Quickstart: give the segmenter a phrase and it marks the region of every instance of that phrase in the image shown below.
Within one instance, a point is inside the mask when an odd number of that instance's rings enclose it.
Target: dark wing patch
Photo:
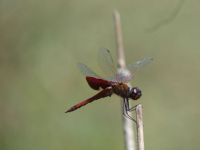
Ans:
[[[95,90],[99,90],[100,88],[104,89],[112,85],[112,81],[109,81],[98,78],[92,77],[87,76],[86,79],[90,87]]]

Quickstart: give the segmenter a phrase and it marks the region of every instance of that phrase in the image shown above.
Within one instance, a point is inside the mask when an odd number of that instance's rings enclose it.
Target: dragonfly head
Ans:
[[[136,87],[132,87],[134,88],[131,88],[130,93],[130,98],[134,100],[135,100],[139,99],[142,95],[142,93],[140,89]]]

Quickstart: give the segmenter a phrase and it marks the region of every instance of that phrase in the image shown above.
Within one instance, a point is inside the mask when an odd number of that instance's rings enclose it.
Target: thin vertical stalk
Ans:
[[[117,11],[114,11],[113,15],[114,17],[115,32],[116,38],[117,51],[118,63],[118,69],[125,69],[126,67],[126,65],[124,51],[123,39],[121,26],[120,15]],[[124,139],[125,143],[125,149],[128,150],[135,150],[136,148],[135,136],[133,128],[133,121],[132,121],[123,115],[122,118],[123,122]],[[124,109],[123,105],[124,101],[122,99],[121,107],[122,105],[122,114],[124,114],[125,109]]]
[[[137,139],[139,150],[144,150],[144,140],[143,125],[143,118],[142,109],[142,105],[140,104],[136,106],[136,115],[137,129]]]

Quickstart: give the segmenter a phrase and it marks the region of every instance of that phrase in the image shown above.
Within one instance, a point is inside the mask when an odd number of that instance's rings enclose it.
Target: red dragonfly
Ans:
[[[142,94],[141,90],[137,87],[128,87],[127,82],[131,80],[136,70],[149,63],[154,59],[150,58],[145,58],[134,63],[129,65],[128,66],[126,70],[121,70],[115,71],[117,70],[115,67],[110,51],[107,49],[101,49],[99,52],[99,61],[100,67],[110,76],[106,79],[102,78],[99,76],[87,66],[81,63],[77,64],[83,74],[86,76],[86,80],[90,87],[95,90],[99,90],[101,89],[102,90],[95,95],[89,98],[78,103],[67,110],[66,113],[74,111],[87,104],[99,99],[110,96],[114,93],[115,94],[123,98],[124,100],[124,109],[125,107],[124,115],[130,119],[134,121],[134,119],[127,113],[133,109],[134,108],[129,108],[129,99],[135,100],[139,99],[142,95]],[[114,75],[110,75],[114,73]]]

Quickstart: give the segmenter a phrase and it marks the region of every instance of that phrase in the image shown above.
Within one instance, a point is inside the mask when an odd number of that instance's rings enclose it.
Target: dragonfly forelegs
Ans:
[[[129,119],[135,122],[136,124],[136,120],[130,116],[128,112],[130,112],[128,99],[124,99],[123,106],[124,110],[123,111],[123,115]],[[135,106],[134,105],[134,107],[135,107]],[[132,108],[131,107],[131,109],[132,109]]]
[[[137,105],[134,106],[130,108],[128,108],[129,113],[130,112],[136,110]]]

